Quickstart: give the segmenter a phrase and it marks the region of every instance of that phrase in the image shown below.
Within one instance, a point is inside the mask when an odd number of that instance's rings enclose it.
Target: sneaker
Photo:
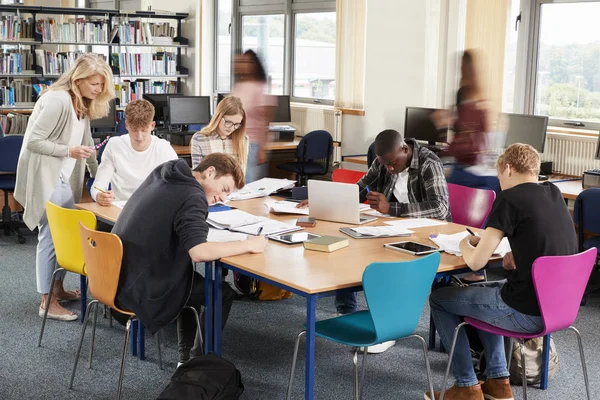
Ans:
[[[386,350],[395,345],[396,341],[393,340],[370,346],[366,349],[369,354],[377,354],[385,352]],[[361,348],[362,352],[364,348]]]
[[[484,396],[485,399],[492,400],[514,400],[511,387],[510,385],[509,378],[504,378],[502,379],[488,379],[484,381],[481,385]]]
[[[481,386],[482,385],[478,384],[473,386],[467,387],[463,387],[453,386],[447,390],[444,395],[444,400],[484,400],[484,397]],[[424,393],[424,400],[432,400],[429,392]],[[438,400],[440,396],[440,392],[436,390],[435,394],[435,400]]]
[[[185,363],[181,362],[178,362],[177,364],[177,368],[178,368]]]

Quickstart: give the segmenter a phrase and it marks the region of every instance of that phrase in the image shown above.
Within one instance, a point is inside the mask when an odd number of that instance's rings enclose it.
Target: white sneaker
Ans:
[[[369,354],[377,354],[385,352],[386,350],[395,345],[396,341],[393,340],[370,346],[366,349]],[[364,348],[361,348],[361,351],[364,351]]]
[[[177,364],[177,368],[179,368],[182,364],[183,366],[183,362],[178,362]]]

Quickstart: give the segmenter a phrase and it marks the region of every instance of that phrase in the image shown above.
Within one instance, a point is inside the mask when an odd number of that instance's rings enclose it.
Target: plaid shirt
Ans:
[[[192,138],[190,142],[191,152],[192,168],[196,168],[203,158],[212,153],[224,153],[233,156],[237,161],[237,157],[234,151],[233,146],[233,142],[230,136],[224,139],[221,138],[217,132],[207,135],[197,132]],[[248,149],[248,138],[246,135],[245,139],[246,149]],[[245,165],[241,167],[245,172]]]
[[[389,173],[386,167],[382,165],[375,159],[366,175],[358,182],[361,203],[366,200],[366,185],[370,190],[382,193],[390,203],[389,215],[398,217],[429,218],[451,221],[448,190],[442,163],[438,157],[430,150],[421,146],[415,141],[411,139],[405,139],[406,143],[413,148],[413,154],[411,162],[408,168],[408,193],[409,203],[399,203],[394,196],[393,191],[398,175]]]

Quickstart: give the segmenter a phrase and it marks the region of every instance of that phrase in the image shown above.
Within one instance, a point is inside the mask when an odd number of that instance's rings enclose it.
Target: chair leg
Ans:
[[[366,369],[367,357],[368,351],[367,353],[368,348],[369,347],[365,346],[363,352],[363,358],[361,376],[359,387],[359,399],[362,399],[363,395],[364,381]]]
[[[120,400],[122,388],[122,384],[124,372],[124,368],[126,353],[129,337],[132,321],[132,317],[130,317],[127,322],[126,327],[125,336],[122,353],[120,369],[118,382],[117,393],[117,400]]]
[[[523,400],[527,400],[527,388],[526,367],[526,363],[524,349],[524,343],[523,339],[519,339],[519,343],[521,356],[521,362],[522,366],[521,367],[523,391]]]
[[[359,348],[355,348],[353,354],[353,398],[354,400],[358,400],[359,387],[358,378],[358,354]]]
[[[429,360],[428,355],[428,350],[427,343],[424,338],[419,335],[412,335],[408,337],[414,337],[418,339],[422,343],[425,363],[428,382],[428,385],[430,393],[430,398],[435,400],[433,384],[432,380]]]
[[[95,335],[97,322],[98,310],[99,303],[97,302],[94,306],[94,318],[92,327],[92,331],[90,345],[89,355],[88,368],[91,369],[92,365],[92,361],[94,345]]]
[[[290,400],[291,398],[292,386],[293,380],[296,364],[299,345],[300,338],[304,335],[305,335],[306,331],[303,331],[298,334],[295,344],[295,346],[293,356],[291,372],[290,373],[290,377],[288,385],[288,389],[287,393],[286,400]]]
[[[43,319],[38,342],[38,347],[40,347],[44,331],[48,313],[50,302],[51,304],[52,295],[55,282],[55,280],[57,272],[65,270],[62,268],[56,268],[52,275],[52,278],[49,292],[47,297],[46,306]]]
[[[159,365],[159,369],[162,370],[162,362],[161,345],[160,336],[162,331],[158,331],[155,335],[156,337],[156,341],[158,356]]]
[[[449,359],[446,371],[444,377],[441,390],[440,392],[440,396],[439,400],[443,400],[445,390],[447,381],[450,371],[456,343],[458,334],[460,330],[463,326],[468,325],[466,322],[463,322],[455,328],[452,342],[451,347],[449,354]]]
[[[578,343],[580,355],[582,366],[583,372],[586,391],[587,397],[588,400],[591,400],[591,396],[590,392],[588,376],[586,363],[585,360],[584,351],[581,336],[579,332],[575,327],[572,326],[568,328],[568,329],[572,330],[576,335]]]
[[[81,334],[78,348],[76,354],[76,356],[73,368],[70,382],[69,389],[72,389],[76,371],[79,359],[82,346],[89,317],[91,309],[91,306],[98,302],[97,300],[93,300],[88,303],[85,315]]]
[[[199,341],[201,354],[204,354],[204,344],[203,337],[200,320],[198,312],[194,307],[190,306],[183,307],[191,309],[194,315],[196,321],[197,327],[197,335],[199,335]]]

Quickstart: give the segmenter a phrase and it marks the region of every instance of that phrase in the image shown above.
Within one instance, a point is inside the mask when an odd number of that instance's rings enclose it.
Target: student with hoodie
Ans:
[[[246,253],[262,253],[266,245],[266,239],[261,236],[249,236],[247,240],[234,242],[207,242],[208,226],[206,221],[209,205],[224,200],[229,193],[245,185],[243,170],[233,157],[220,153],[214,153],[205,156],[195,169],[191,170],[184,160],[171,160],[157,167],[132,195],[124,207],[112,231],[120,237],[123,244],[123,259],[116,299],[117,306],[133,311],[149,331],[153,334],[177,318],[180,364],[199,354],[195,319],[190,310],[182,310],[187,304],[199,310],[204,301],[204,278],[194,271],[193,263],[217,260],[221,258]],[[223,283],[223,327],[227,319],[233,301],[234,293],[230,286]]]

